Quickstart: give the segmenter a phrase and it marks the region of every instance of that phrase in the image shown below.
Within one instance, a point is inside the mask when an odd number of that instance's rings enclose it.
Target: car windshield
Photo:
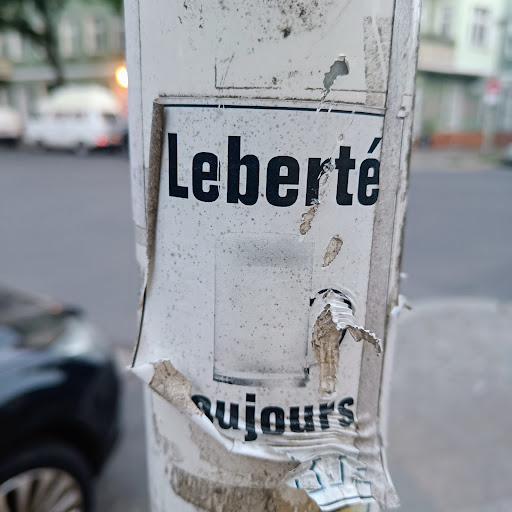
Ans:
[[[117,118],[114,114],[108,113],[104,113],[103,115],[103,119],[112,125],[116,124],[117,120]]]

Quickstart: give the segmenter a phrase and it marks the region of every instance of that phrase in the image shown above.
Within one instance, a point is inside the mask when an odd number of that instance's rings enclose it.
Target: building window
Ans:
[[[85,28],[85,46],[88,53],[92,55],[96,55],[105,53],[107,49],[107,42],[108,32],[107,34],[105,19],[97,16],[86,19]]]
[[[451,81],[444,84],[441,94],[441,103],[442,107],[441,114],[441,129],[448,132],[464,131],[464,118],[463,114],[464,110],[464,87],[459,83],[455,81]]]
[[[125,46],[125,40],[124,23],[121,18],[116,17],[112,19],[110,34],[110,48],[115,52],[120,53],[124,52]]]
[[[421,29],[422,33],[428,33],[429,29],[429,24],[430,4],[428,0],[422,3],[421,14]]]
[[[506,90],[504,95],[505,99],[505,116],[500,116],[502,120],[503,124],[502,129],[507,132],[512,132],[512,90],[510,88]]]
[[[13,61],[21,61],[23,58],[23,41],[20,34],[17,32],[9,32],[7,41],[8,45],[8,54],[9,58]]]
[[[487,46],[489,38],[490,26],[491,18],[489,9],[483,8],[474,8],[470,36],[471,44],[476,47],[483,47]]]
[[[504,50],[504,55],[507,60],[512,61],[512,23],[508,23],[505,33]]]
[[[105,19],[103,18],[96,17],[94,22],[95,24],[96,49],[97,53],[104,53],[107,49],[107,38],[108,34],[107,33]]]
[[[27,41],[25,54],[26,58],[36,61],[44,61],[46,58],[46,53],[44,49],[39,45],[37,45],[31,41]]]
[[[9,98],[8,94],[7,87],[3,86],[0,86],[0,105],[8,105],[9,103]]]
[[[453,7],[445,5],[441,7],[440,11],[439,28],[439,35],[444,39],[448,40],[452,39],[453,14]]]
[[[59,26],[59,42],[61,55],[64,57],[70,57],[78,53],[79,42],[78,37],[79,39],[78,26],[71,21],[67,19],[63,19]]]

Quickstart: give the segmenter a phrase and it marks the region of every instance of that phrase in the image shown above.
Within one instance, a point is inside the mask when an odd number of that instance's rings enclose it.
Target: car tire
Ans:
[[[89,155],[90,150],[84,143],[80,142],[74,148],[74,154],[77,156],[81,157],[85,157]]]
[[[0,505],[7,506],[7,512],[17,512],[21,510],[30,510],[36,512],[50,512],[55,510],[71,510],[79,512],[92,512],[92,496],[93,480],[92,471],[87,461],[77,450],[66,444],[54,442],[47,442],[28,447],[0,462]],[[32,501],[23,508],[17,503],[27,499]]]
[[[48,150],[47,146],[42,142],[44,141],[38,140],[35,144],[36,148],[41,152],[45,152]]]

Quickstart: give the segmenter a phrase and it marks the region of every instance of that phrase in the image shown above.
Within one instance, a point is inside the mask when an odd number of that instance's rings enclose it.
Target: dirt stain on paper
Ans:
[[[335,235],[337,236],[332,237],[328,245],[325,253],[323,262],[322,267],[327,267],[334,261],[342,247],[343,241],[339,235]]]
[[[292,489],[279,482],[276,488],[249,487],[231,486],[195,476],[177,467],[173,467],[170,482],[175,493],[188,502],[202,510],[210,512],[237,512],[249,510],[253,512],[320,512],[319,506],[301,489]]]
[[[318,210],[319,204],[315,204],[306,212],[301,216],[300,233],[302,235],[306,235],[309,231],[311,229],[312,223]]]

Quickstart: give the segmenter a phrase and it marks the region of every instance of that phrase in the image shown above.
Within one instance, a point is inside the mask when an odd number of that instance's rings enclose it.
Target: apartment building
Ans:
[[[489,118],[494,99],[491,94],[486,94],[496,82],[496,78],[501,72],[504,28],[506,24],[509,0],[423,0],[418,67],[415,132],[416,137],[435,146],[442,146],[452,144],[474,146],[481,145],[486,130],[493,130],[494,119]]]

